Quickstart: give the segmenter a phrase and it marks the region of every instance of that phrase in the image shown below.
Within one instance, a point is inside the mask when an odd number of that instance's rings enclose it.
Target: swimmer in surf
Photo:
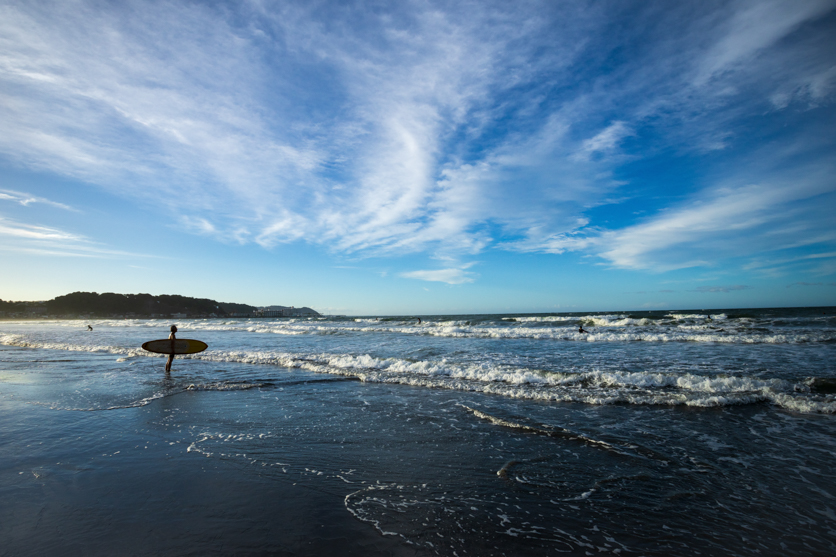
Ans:
[[[92,326],[88,324],[87,329],[89,331],[93,331],[93,330]]]
[[[579,333],[587,334],[589,332],[585,330],[584,330],[582,326],[582,324],[580,324],[579,327]]]
[[[172,363],[175,356],[173,350],[174,344],[172,341],[172,350],[168,357],[168,359],[165,368],[166,373],[170,373]],[[177,328],[174,324],[170,328],[171,333],[170,334],[169,339],[173,341],[176,337],[175,333],[177,332]]]
[[[417,324],[420,325],[422,322],[420,317],[417,318],[418,320]]]

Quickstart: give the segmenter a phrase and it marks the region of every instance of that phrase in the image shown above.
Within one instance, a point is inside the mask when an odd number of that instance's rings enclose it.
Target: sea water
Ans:
[[[0,413],[5,410],[6,457],[14,446],[16,473],[28,478],[48,469],[28,456],[37,425],[14,425],[11,416],[25,406],[64,424],[90,413],[101,428],[106,415],[141,438],[153,423],[154,442],[185,467],[206,463],[252,476],[265,488],[302,483],[340,503],[329,522],[348,521],[393,545],[378,548],[382,554],[399,554],[399,548],[420,554],[461,555],[576,554],[835,554],[836,548],[836,314],[834,308],[518,315],[331,317],[295,319],[198,319],[177,321],[178,337],[207,341],[208,351],[175,360],[171,376],[162,373],[164,358],[140,350],[143,341],[166,337],[171,321],[118,319],[86,321],[0,322]],[[105,454],[131,468],[128,452],[142,450],[134,437],[120,442],[111,431]],[[75,467],[103,459],[91,447],[74,455]],[[312,520],[315,509],[295,520]],[[212,545],[191,545],[210,553]],[[361,554],[349,544],[342,552]]]

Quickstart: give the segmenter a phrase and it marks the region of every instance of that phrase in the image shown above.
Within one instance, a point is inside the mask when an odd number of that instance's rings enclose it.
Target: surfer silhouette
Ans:
[[[418,319],[417,325],[418,324],[420,325],[422,322],[420,317],[416,318]]]
[[[583,333],[585,334],[589,332],[585,330],[584,330],[582,326],[582,324],[580,324],[579,327],[579,333]]]
[[[87,329],[89,331],[93,331],[93,330],[92,326],[88,324]]]
[[[174,342],[172,342],[171,351],[168,356],[168,359],[165,368],[166,373],[170,372],[172,363],[175,356],[174,351]],[[176,338],[177,327],[173,324],[170,328],[171,332],[169,338],[170,340],[174,341]]]

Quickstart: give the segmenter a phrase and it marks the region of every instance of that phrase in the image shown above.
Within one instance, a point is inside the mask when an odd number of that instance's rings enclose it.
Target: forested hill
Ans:
[[[0,300],[0,312],[8,317],[21,314],[45,314],[55,317],[87,316],[104,317],[169,317],[175,314],[191,317],[204,317],[252,314],[257,308],[246,304],[228,303],[176,295],[127,294],[84,292],[75,292],[44,302],[4,302]]]

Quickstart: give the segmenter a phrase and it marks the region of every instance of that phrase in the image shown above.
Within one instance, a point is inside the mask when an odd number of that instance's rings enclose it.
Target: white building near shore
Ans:
[[[258,308],[254,314],[255,317],[317,317],[321,315],[314,310],[308,307],[295,308],[294,306],[283,306],[274,305]]]

